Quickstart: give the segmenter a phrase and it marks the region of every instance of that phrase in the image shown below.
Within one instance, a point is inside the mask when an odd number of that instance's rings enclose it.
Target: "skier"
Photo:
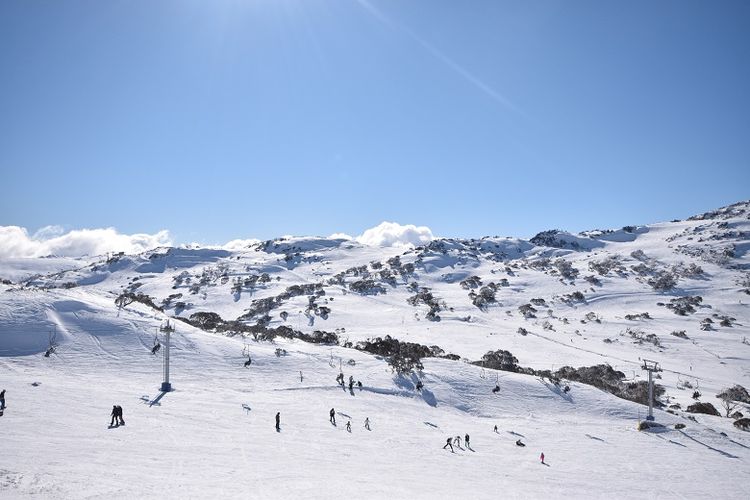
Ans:
[[[497,433],[498,433],[498,429],[497,425],[494,425],[494,432]]]
[[[370,428],[370,424],[369,417],[366,417],[364,424],[364,426],[369,432]]]
[[[468,448],[470,448],[470,438],[469,434],[466,434],[464,440],[465,446]]]
[[[349,386],[349,390],[352,394],[353,392],[353,388],[354,382],[352,378],[350,376]]]
[[[417,391],[420,392],[423,388],[423,384],[421,380],[418,380],[416,386]]]
[[[117,405],[117,416],[119,420],[119,424],[121,425],[125,425],[125,423],[123,417],[123,410],[121,406]]]
[[[4,388],[0,393],[0,410],[4,410],[6,405],[5,402],[5,394],[6,390]]]
[[[115,425],[116,421],[117,422],[119,426],[118,418],[118,414],[117,405],[113,405],[112,411],[111,414],[111,418],[110,427],[116,426]]]
[[[360,391],[362,390],[363,385],[361,381],[358,381],[357,384]]]
[[[280,432],[280,412],[277,412],[276,416],[275,417],[275,421],[276,431],[279,432]]]
[[[454,450],[452,444],[452,439],[450,436],[448,439],[447,437],[446,445],[444,445],[443,449],[450,447],[452,453]]]
[[[332,407],[329,413],[329,418],[330,422],[334,425],[336,425],[335,416],[335,409],[333,408]]]
[[[544,461],[545,457],[543,451],[540,456],[541,464],[545,464],[546,465]]]
[[[460,435],[454,438],[454,442],[458,448],[461,448],[461,439]]]
[[[351,433],[351,423],[349,420],[346,425],[346,427],[347,431]]]

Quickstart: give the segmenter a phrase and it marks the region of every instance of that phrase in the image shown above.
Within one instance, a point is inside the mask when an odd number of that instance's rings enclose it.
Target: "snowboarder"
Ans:
[[[365,429],[370,430],[370,424],[369,417],[366,417],[365,422],[364,420],[364,425]]]
[[[516,446],[522,447],[525,447],[525,444],[520,440],[522,439],[519,439],[515,442]]]
[[[546,465],[544,460],[545,458],[545,456],[543,452],[542,452],[540,456],[541,464],[545,464]]]
[[[329,418],[330,422],[334,425],[336,425],[335,416],[335,409],[333,408],[332,407],[329,413]]]
[[[115,425],[116,421],[119,425],[118,418],[118,414],[117,405],[113,405],[113,406],[111,414],[111,418],[110,427],[116,426]]]
[[[0,410],[4,410],[6,405],[5,402],[5,395],[6,391],[4,388],[0,393]]]
[[[277,413],[275,417],[275,423],[276,431],[279,432],[280,432],[280,412],[277,412]]]
[[[470,448],[470,438],[469,434],[466,434],[464,440],[465,446],[468,448]]]
[[[450,447],[452,453],[454,450],[452,444],[452,439],[450,436],[448,439],[447,437],[446,445],[444,445],[443,449]]]
[[[346,425],[346,430],[351,433],[351,423],[349,420]]]

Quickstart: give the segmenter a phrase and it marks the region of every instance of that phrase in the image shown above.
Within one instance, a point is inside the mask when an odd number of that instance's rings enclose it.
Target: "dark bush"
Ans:
[[[385,294],[386,290],[383,286],[377,283],[371,279],[363,279],[361,280],[355,281],[349,284],[349,289],[354,292],[359,293],[363,295],[372,295]]]
[[[501,350],[490,351],[485,354],[480,361],[473,362],[472,364],[479,365],[487,368],[505,371],[515,372],[519,372],[518,360],[509,351]]]
[[[189,316],[189,320],[192,325],[205,330],[215,330],[219,325],[224,323],[224,321],[217,313],[211,312],[197,312]]]
[[[697,402],[687,407],[687,412],[694,413],[707,414],[709,415],[720,416],[720,414],[716,408],[710,403],[706,402]]]

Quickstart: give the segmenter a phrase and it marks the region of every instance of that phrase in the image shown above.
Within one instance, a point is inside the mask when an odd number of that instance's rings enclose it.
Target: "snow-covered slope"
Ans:
[[[287,238],[260,243],[243,249],[161,248],[141,254],[47,262],[43,259],[0,262],[0,277],[7,283],[0,292],[0,387],[7,389],[8,408],[0,419],[3,452],[0,462],[0,491],[5,496],[115,498],[241,496],[266,498],[497,497],[688,497],[717,494],[740,499],[750,476],[750,438],[728,418],[685,412],[696,390],[723,413],[717,393],[735,384],[750,386],[750,312],[750,203],[744,202],[687,220],[574,234],[549,230],[530,240],[494,237],[477,240],[439,239],[419,248],[373,247],[346,240]],[[632,382],[643,381],[642,359],[658,360],[664,370],[657,381],[665,390],[655,420],[665,426],[657,432],[637,432],[636,425],[647,407],[578,382],[493,370],[476,363],[489,351],[509,350],[526,372],[608,364]],[[424,370],[400,377],[392,372],[386,358],[355,349],[361,342],[387,335],[456,356],[423,358]],[[181,318],[172,342],[172,392],[160,395],[161,357],[150,354],[158,327],[169,317]],[[448,436],[471,434],[472,449],[442,450]],[[349,394],[333,381],[340,369],[364,384]],[[107,429],[111,405],[124,406],[126,427]],[[298,340],[319,330],[337,335],[338,343],[316,344]],[[296,333],[270,341],[253,339],[284,331]],[[281,412],[282,432],[272,429],[275,412]],[[327,421],[330,407],[338,410],[336,428]],[[254,358],[251,367],[243,367],[247,352]],[[366,416],[373,423],[371,432],[362,427]],[[57,346],[49,357],[42,356],[52,342]],[[538,463],[543,450],[550,466]],[[351,418],[351,434],[343,425]]]

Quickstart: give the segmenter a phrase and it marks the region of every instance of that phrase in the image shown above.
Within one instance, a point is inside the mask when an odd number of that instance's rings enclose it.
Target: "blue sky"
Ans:
[[[176,242],[216,243],[242,237],[268,238],[288,234],[358,233],[385,220],[428,226],[439,236],[530,235],[548,228],[579,230],[680,218],[750,197],[750,1],[477,1],[307,0],[55,1],[3,0],[0,11],[0,225],[25,226],[30,232],[54,224],[68,229],[114,227],[123,233],[169,231]]]

